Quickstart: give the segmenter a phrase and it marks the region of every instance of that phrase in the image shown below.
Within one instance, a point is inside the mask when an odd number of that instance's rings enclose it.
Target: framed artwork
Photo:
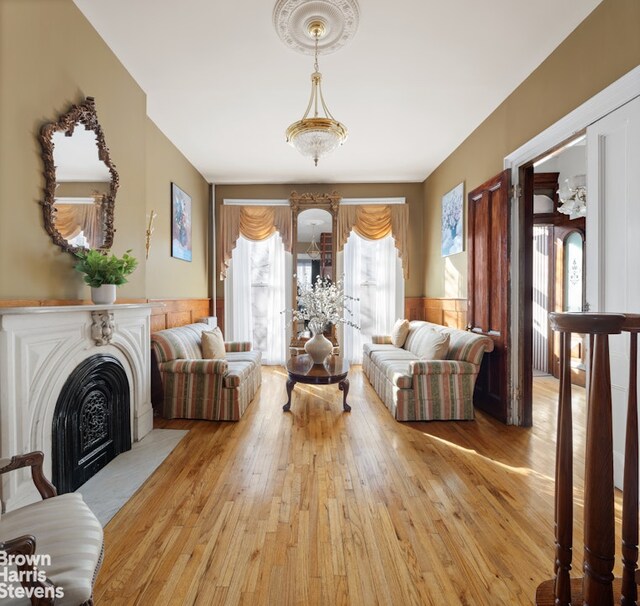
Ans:
[[[174,183],[171,183],[172,215],[172,243],[171,256],[180,259],[191,262],[192,258],[192,241],[191,237],[192,231],[192,220],[191,197],[181,189]]]
[[[464,183],[461,183],[454,188],[442,197],[442,212],[441,229],[442,235],[441,250],[442,256],[447,256],[459,253],[463,251],[464,230],[463,211],[464,207],[463,203],[464,199]]]

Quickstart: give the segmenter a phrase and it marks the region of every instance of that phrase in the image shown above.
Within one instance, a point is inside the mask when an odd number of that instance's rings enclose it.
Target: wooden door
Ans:
[[[509,392],[508,388],[509,366],[508,348],[509,328],[508,283],[509,275],[508,240],[510,205],[510,171],[504,171],[468,194],[468,330],[490,337],[494,342],[494,351],[484,356],[474,395],[474,402],[476,406],[502,421],[507,423]]]

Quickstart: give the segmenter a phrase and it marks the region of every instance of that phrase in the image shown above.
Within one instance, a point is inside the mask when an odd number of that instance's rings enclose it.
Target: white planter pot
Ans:
[[[94,304],[113,304],[116,299],[116,285],[112,284],[104,284],[99,287],[91,287],[91,298]]]

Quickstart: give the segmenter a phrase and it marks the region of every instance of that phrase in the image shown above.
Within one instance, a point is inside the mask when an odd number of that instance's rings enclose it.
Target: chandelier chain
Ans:
[[[315,36],[315,54],[314,69],[316,74],[319,74],[318,55],[318,46],[319,34],[316,29]],[[315,95],[314,100],[315,100],[314,107],[314,117],[318,117],[318,95]]]
[[[290,125],[286,132],[287,141],[304,155],[311,157],[317,167],[319,158],[329,153],[338,146],[343,144],[348,134],[346,127],[336,120],[328,109],[322,91],[322,75],[319,70],[319,40],[326,32],[324,24],[320,21],[315,21],[309,24],[308,33],[314,37],[314,71],[311,76],[311,92],[306,110],[301,120]],[[324,117],[320,117],[320,110],[324,111]],[[313,106],[313,117],[309,117],[312,108]]]

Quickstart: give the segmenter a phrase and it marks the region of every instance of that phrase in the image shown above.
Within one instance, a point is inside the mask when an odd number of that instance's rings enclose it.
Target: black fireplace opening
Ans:
[[[53,482],[60,494],[74,491],[121,453],[131,449],[130,398],[129,384],[124,368],[118,359],[110,355],[97,354],[83,361],[71,374],[63,387],[57,402],[52,427],[52,469]]]

